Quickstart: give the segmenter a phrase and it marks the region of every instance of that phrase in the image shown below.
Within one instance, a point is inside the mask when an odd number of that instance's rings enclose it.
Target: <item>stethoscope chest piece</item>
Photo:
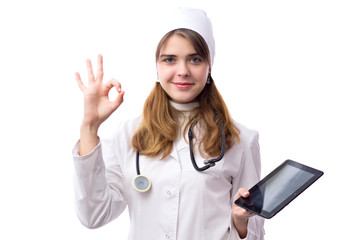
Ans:
[[[132,182],[132,185],[135,190],[139,192],[147,192],[151,187],[151,183],[150,179],[143,175],[138,175],[136,176],[135,176]]]
[[[219,126],[221,130],[222,140],[222,144],[220,156],[218,158],[207,160],[204,161],[205,166],[201,167],[201,168],[197,165],[193,152],[193,146],[192,142],[193,136],[191,128],[192,128],[192,125],[190,125],[188,134],[189,138],[190,157],[193,165],[196,170],[199,171],[203,171],[211,167],[215,166],[215,163],[221,160],[223,157],[225,153],[226,144],[225,139],[226,141],[222,122],[220,120]],[[140,174],[139,157],[139,151],[136,151],[136,168],[137,176],[135,176],[132,182],[132,185],[135,190],[139,192],[147,192],[151,187],[151,183],[150,179],[145,176]]]

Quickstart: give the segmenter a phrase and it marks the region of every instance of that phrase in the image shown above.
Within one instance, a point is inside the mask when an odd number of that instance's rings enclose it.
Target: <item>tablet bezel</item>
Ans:
[[[241,197],[235,201],[235,204],[243,208],[263,217],[269,219],[276,215],[280,211],[298,196],[318,179],[323,175],[323,172],[319,170],[310,167],[289,159],[285,161],[260,181],[249,190],[250,196],[246,198]],[[303,184],[287,198],[281,202],[279,202],[277,206],[270,212],[260,209],[256,208],[255,206],[251,205],[251,196],[257,193],[262,193],[256,189],[261,189],[263,185],[282,169],[287,166],[289,165],[310,173],[314,175],[308,181]]]

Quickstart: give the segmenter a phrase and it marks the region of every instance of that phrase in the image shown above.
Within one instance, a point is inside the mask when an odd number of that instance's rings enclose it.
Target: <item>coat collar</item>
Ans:
[[[173,144],[172,151],[170,152],[170,156],[174,158],[179,160],[179,157],[178,152],[186,148],[189,148],[188,139],[187,135],[185,136],[186,138],[186,142],[183,136],[183,129],[179,129],[177,133],[177,137]]]

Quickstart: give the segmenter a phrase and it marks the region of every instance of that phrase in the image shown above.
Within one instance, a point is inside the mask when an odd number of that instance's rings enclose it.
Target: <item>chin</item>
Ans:
[[[179,92],[181,93],[173,94],[173,96],[170,96],[170,97],[173,102],[180,103],[188,103],[197,101],[197,97],[192,94],[188,94],[184,92]]]

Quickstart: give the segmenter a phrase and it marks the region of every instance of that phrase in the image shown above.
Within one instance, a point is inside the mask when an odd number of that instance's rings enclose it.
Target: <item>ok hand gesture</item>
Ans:
[[[91,62],[88,58],[86,62],[87,66],[88,78],[88,86],[86,87],[80,77],[80,74],[76,71],[75,76],[79,87],[83,93],[84,97],[84,116],[82,126],[86,126],[87,128],[97,132],[97,131],[100,126],[121,104],[123,101],[124,90],[122,92],[120,83],[113,79],[104,84],[103,83],[103,59],[102,55],[98,56],[97,72],[96,77],[94,75]],[[119,94],[114,101],[109,101],[109,92],[114,86]]]

